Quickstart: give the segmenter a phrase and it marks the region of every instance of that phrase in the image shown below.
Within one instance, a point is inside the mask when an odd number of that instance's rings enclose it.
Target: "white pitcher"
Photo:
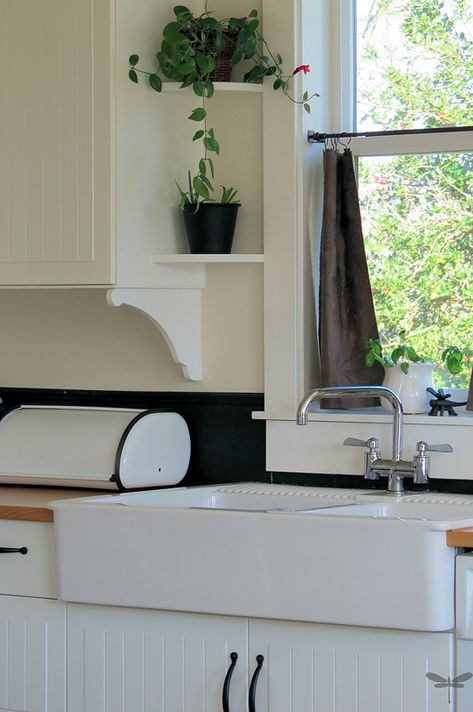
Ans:
[[[426,391],[427,387],[433,387],[432,373],[435,364],[431,363],[409,363],[408,374],[404,373],[399,365],[385,368],[385,374],[383,385],[394,391],[400,398],[402,402],[405,414],[414,414],[427,413],[430,408],[429,401],[433,396]]]

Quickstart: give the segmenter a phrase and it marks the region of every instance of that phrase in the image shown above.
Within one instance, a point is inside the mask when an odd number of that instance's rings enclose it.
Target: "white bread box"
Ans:
[[[6,413],[0,421],[0,482],[5,483],[109,489],[122,491],[175,485],[186,475],[190,457],[190,437],[186,422],[179,414],[160,410],[144,410],[84,407],[23,405]]]

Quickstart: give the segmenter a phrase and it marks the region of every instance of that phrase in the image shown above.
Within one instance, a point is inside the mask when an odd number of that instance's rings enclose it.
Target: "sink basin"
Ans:
[[[169,490],[155,490],[122,494],[118,496],[105,496],[88,499],[91,504],[118,504],[122,506],[135,507],[223,510],[266,512],[292,512],[308,509],[312,511],[318,507],[337,507],[342,502],[354,502],[355,498],[351,492],[342,491],[312,490],[308,488],[276,488],[272,490],[240,488],[194,487],[196,488],[177,488]]]
[[[339,506],[334,509],[324,508],[303,511],[307,514],[316,514],[317,516],[356,517],[375,519],[385,519],[404,521],[430,523],[437,529],[447,530],[471,525],[473,509],[464,505],[444,504],[428,504],[412,502],[385,501],[366,504],[361,502],[349,505]]]
[[[473,508],[470,501],[453,505],[411,496],[399,501],[354,490],[240,484],[219,487],[183,488],[65,500],[52,503],[55,525],[59,598],[76,602],[268,618],[431,631],[448,630],[454,626],[454,549],[446,545],[445,528],[473,525]]]

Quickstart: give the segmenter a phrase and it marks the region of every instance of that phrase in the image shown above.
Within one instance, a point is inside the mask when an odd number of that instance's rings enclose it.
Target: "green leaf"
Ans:
[[[206,149],[209,151],[215,152],[218,155],[220,151],[219,144],[217,140],[213,138],[207,137],[209,138],[205,138],[203,142]]]
[[[149,77],[149,83],[152,89],[153,89],[158,92],[161,92],[162,88],[162,81],[160,77],[156,74],[150,74]]]
[[[214,83],[209,79],[208,79],[205,85],[205,89],[206,97],[211,99],[214,94]]]
[[[201,175],[205,176],[206,174],[206,163],[204,159],[200,159],[199,164],[199,171]]]
[[[365,356],[365,363],[367,367],[372,367],[376,361],[376,358],[374,353],[372,352],[368,352]]]
[[[198,140],[204,136],[204,130],[198,130],[194,135],[192,139],[194,141]]]
[[[192,85],[193,87],[193,91],[197,96],[202,97],[204,94],[204,84],[200,81],[194,81]]]
[[[308,92],[306,91],[304,91],[302,98],[303,102],[307,102],[308,98]]]
[[[409,370],[409,363],[405,362],[404,362],[400,364],[400,367],[404,374],[407,374]]]
[[[254,18],[258,16],[258,11],[256,9],[252,9],[248,15],[250,17]]]
[[[282,85],[283,83],[281,79],[279,78],[278,78],[274,81],[273,86],[273,88],[275,91],[279,89]]]
[[[413,347],[407,346],[405,348],[407,358],[414,363],[422,361],[422,358],[418,355]]]
[[[130,80],[134,82],[134,83],[138,83],[138,77],[136,71],[133,69],[131,69],[128,74]]]
[[[198,108],[193,109],[192,113],[188,116],[188,119],[195,121],[200,121],[204,120],[207,115],[206,111],[202,107],[198,107]]]
[[[217,53],[218,54],[224,53],[223,52],[225,48],[225,41],[222,35],[221,34],[217,34],[215,38],[215,49]]]
[[[198,175],[193,178],[193,187],[196,193],[205,200],[209,200],[210,196],[209,188],[208,188],[203,177]]]
[[[305,111],[309,114],[310,114],[311,110],[310,104],[306,103],[305,102],[303,106]]]
[[[129,60],[130,65],[134,66],[138,63],[139,59],[139,55],[135,54],[131,54],[133,55],[130,55]]]
[[[214,166],[213,162],[211,158],[208,158],[207,161],[209,165],[212,178],[214,178]]]
[[[180,16],[181,15],[192,15],[191,11],[185,6],[181,5],[178,5],[173,8],[173,11],[176,17]]]
[[[172,22],[167,24],[164,28],[162,32],[164,38],[171,40],[174,36],[180,32],[181,28],[181,24],[178,22]]]

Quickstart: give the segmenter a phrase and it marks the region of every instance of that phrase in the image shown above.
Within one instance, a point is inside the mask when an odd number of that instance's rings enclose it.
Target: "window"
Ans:
[[[360,198],[368,261],[380,333],[383,341],[393,340],[403,328],[420,354],[438,363],[443,349],[449,345],[458,345],[471,357],[473,344],[473,132],[452,131],[419,135],[399,135],[357,139],[351,146],[358,161]],[[473,0],[355,0],[356,50],[354,124],[356,132],[446,127],[465,127],[473,124]],[[468,368],[455,378],[438,367],[436,375],[436,386],[468,387]]]

